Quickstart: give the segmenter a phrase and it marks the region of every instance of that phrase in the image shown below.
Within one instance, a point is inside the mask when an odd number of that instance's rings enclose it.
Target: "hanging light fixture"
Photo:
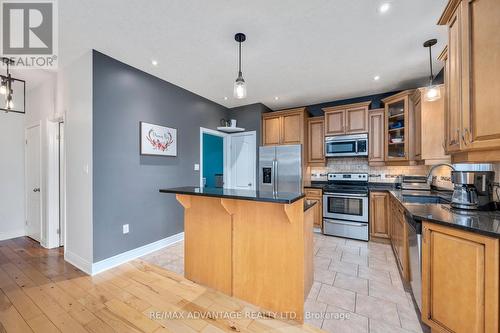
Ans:
[[[25,97],[25,81],[13,78],[10,72],[10,66],[14,64],[13,60],[6,57],[1,58],[1,62],[6,65],[6,75],[0,75],[0,95],[6,96],[4,98],[5,104],[0,106],[0,110],[4,110],[6,112],[10,112],[25,113],[24,108]],[[24,96],[22,99],[17,98],[16,100],[22,102],[21,105],[15,105],[13,95],[14,97],[14,91],[13,85],[16,81],[16,93],[20,96]],[[23,90],[21,95],[17,90],[18,88]],[[23,85],[19,85],[20,82]]]
[[[245,41],[247,39],[246,38],[245,34],[241,33],[237,33],[235,36],[235,40],[239,43],[239,65],[238,76],[234,84],[234,89],[233,93],[235,98],[240,99],[246,98],[247,94],[247,90],[245,81],[243,78],[241,68],[241,43]]]
[[[424,100],[429,101],[435,101],[439,99],[440,99],[441,95],[440,88],[436,85],[433,84],[434,79],[432,61],[432,46],[433,46],[437,43],[437,39],[430,39],[423,44],[424,47],[429,48],[430,70],[430,81],[429,86],[425,88],[424,93]]]

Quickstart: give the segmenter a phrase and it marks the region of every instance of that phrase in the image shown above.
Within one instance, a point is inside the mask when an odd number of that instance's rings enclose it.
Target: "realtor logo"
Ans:
[[[56,30],[56,22],[57,18],[55,10],[55,1],[49,1],[28,2],[27,1],[1,1],[2,34],[2,55],[10,58],[14,60],[16,66],[54,68],[54,63],[57,58],[55,54],[57,45]]]

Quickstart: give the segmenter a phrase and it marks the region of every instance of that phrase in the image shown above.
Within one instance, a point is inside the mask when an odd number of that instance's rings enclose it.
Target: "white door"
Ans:
[[[27,218],[26,235],[40,242],[41,224],[41,205],[40,182],[40,125],[27,129],[26,136],[26,186],[27,208]]]
[[[246,132],[230,135],[231,140],[230,147],[230,166],[231,188],[255,190],[256,188],[256,131]]]

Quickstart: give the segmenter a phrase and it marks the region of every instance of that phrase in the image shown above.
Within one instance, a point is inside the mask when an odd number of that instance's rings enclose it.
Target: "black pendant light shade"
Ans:
[[[238,99],[242,99],[246,97],[247,93],[246,84],[242,74],[241,67],[241,43],[245,41],[246,39],[246,35],[242,33],[237,33],[234,38],[239,44],[239,58],[238,76],[234,84],[234,89],[233,93],[234,97]]]

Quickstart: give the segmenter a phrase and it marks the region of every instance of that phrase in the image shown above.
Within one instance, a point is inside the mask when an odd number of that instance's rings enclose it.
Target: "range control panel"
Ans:
[[[366,173],[329,173],[327,177],[329,181],[356,181],[367,182],[368,180],[368,174]]]

